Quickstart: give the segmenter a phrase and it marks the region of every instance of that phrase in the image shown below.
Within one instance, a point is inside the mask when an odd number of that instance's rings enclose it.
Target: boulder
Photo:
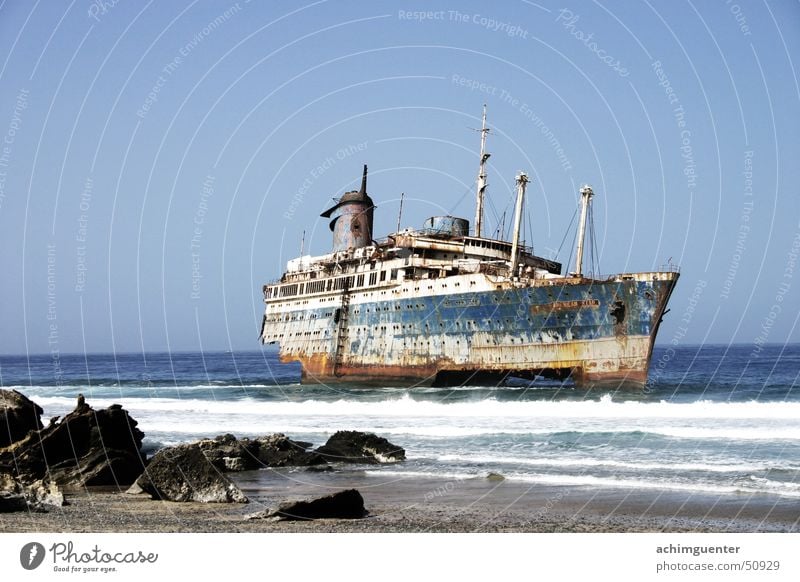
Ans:
[[[40,417],[44,410],[21,393],[15,390],[0,389],[0,448],[6,447],[17,441],[22,439],[31,431],[39,430],[43,428]]]
[[[278,433],[253,439],[244,438],[237,440],[235,436],[229,434],[217,436],[213,439],[203,439],[196,443],[207,457],[220,471],[231,472],[258,469],[266,467],[303,466],[326,464],[326,460],[316,453],[306,451],[311,445],[307,443],[294,441],[282,434]]]
[[[59,507],[68,505],[64,498],[64,494],[60,489],[57,484],[51,481],[45,479],[36,481],[23,487],[23,492],[29,504],[41,508],[48,507]]]
[[[365,517],[368,513],[365,508],[363,498],[356,489],[348,489],[326,496],[306,501],[291,501],[280,504],[277,509],[254,515],[249,518],[270,518],[278,521],[293,520],[308,520],[329,518],[338,519],[357,519]]]
[[[374,464],[399,462],[405,460],[405,450],[374,434],[355,431],[338,431],[328,439],[325,444],[314,451],[329,462],[344,462]]]
[[[311,446],[311,443],[291,440],[280,432],[272,435],[264,436],[252,440],[242,439],[248,444],[261,465],[265,467],[305,466],[322,465],[326,464],[325,459],[315,452],[306,450]]]
[[[209,503],[247,503],[247,499],[240,489],[225,476],[206,456],[198,443],[162,448],[150,461],[145,471],[135,482],[128,493],[149,493],[153,499],[181,502],[191,501]]]
[[[12,467],[16,478],[26,484],[47,477],[58,485],[79,487],[97,485],[129,486],[143,470],[145,462],[141,449],[144,434],[137,427],[137,423],[118,403],[102,410],[93,410],[80,395],[76,408],[59,422],[51,422],[47,427],[31,432],[24,438],[0,450],[0,467]]]

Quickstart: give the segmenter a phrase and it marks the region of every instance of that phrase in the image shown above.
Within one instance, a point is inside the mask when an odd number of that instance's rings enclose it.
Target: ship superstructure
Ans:
[[[574,273],[561,274],[562,264],[538,256],[520,242],[520,227],[527,176],[521,172],[516,178],[517,192],[512,241],[482,237],[483,196],[486,186],[486,128],[484,112],[477,194],[476,230],[471,235],[467,219],[438,215],[427,220],[421,229],[403,229],[377,241],[373,237],[374,203],[367,193],[367,166],[364,170],[360,190],[345,193],[323,216],[330,219],[334,250],[327,255],[291,259],[280,281],[263,286],[265,308],[260,339],[266,344],[279,344],[281,361],[300,361],[303,383],[347,382],[402,386],[499,382],[508,377],[573,379],[577,385],[622,384],[644,386],[659,324],[679,275],[672,265],[657,272],[624,273],[606,277],[584,276],[582,269],[587,212],[594,192],[586,185],[581,190],[581,211]]]

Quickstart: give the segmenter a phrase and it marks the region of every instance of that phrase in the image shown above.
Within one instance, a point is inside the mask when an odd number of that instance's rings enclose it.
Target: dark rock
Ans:
[[[212,439],[202,439],[194,443],[203,453],[208,460],[220,471],[235,470],[226,468],[226,466],[234,464],[233,459],[238,459],[237,464],[243,467],[240,470],[256,468],[247,450],[243,447],[241,442],[237,440],[235,436],[231,434],[220,435]]]
[[[103,410],[93,410],[85,401],[79,403],[75,410],[58,422],[30,433],[24,438],[0,450],[0,466],[14,467],[14,476],[24,484],[48,477],[61,486],[74,486],[107,485],[126,486],[131,484],[144,468],[145,461],[140,449],[144,435],[137,427],[137,423],[118,403]]]
[[[327,464],[325,459],[316,453],[306,450],[312,445],[309,443],[293,441],[281,433],[277,433],[272,435],[264,436],[253,440],[243,439],[252,449],[261,466],[268,467],[300,466],[321,465]]]
[[[252,516],[254,518],[273,518],[280,521],[289,520],[308,520],[329,518],[342,519],[356,519],[365,517],[368,513],[364,507],[363,499],[360,493],[354,489],[340,491],[327,496],[307,501],[291,501],[280,504],[276,510]]]
[[[263,436],[253,439],[246,438],[238,439],[232,434],[221,435],[211,439],[204,439],[194,443],[201,449],[208,460],[221,472],[232,472],[272,467],[291,467],[295,466],[316,467],[326,467],[328,462],[387,463],[405,460],[405,450],[374,434],[351,431],[340,431],[333,435],[324,446],[314,451],[309,451],[310,443],[295,441],[280,433]]]
[[[387,440],[374,434],[355,431],[338,431],[328,439],[327,443],[314,451],[330,462],[345,462],[373,464],[398,462],[405,459],[405,452],[403,448],[394,445]]]
[[[97,485],[109,485],[128,486],[140,475],[145,465],[142,457],[133,457],[128,450],[109,449],[99,450],[95,449],[90,451],[80,459],[79,464],[74,464],[71,460],[64,465],[55,467],[51,472],[58,482],[70,485],[92,486]]]
[[[505,477],[501,474],[493,472],[491,472],[487,474],[486,479],[490,481],[496,481],[494,482],[504,481]]]
[[[149,493],[153,499],[182,502],[189,501],[223,503],[247,503],[247,499],[240,489],[226,477],[222,473],[206,456],[199,443],[164,448],[152,458],[143,474],[136,480],[128,493]]]
[[[21,493],[6,491],[0,491],[0,513],[7,513],[23,511],[29,511],[29,507],[25,498]]]
[[[221,471],[229,472],[258,469],[268,467],[303,466],[325,464],[324,458],[312,452],[306,450],[311,444],[294,441],[279,433],[252,439],[245,438],[238,440],[231,434],[221,435],[212,439],[204,439],[196,443],[210,461]]]
[[[0,389],[0,448],[6,447],[17,441],[22,439],[31,431],[39,430],[43,428],[40,417],[44,410],[18,391],[12,390]]]

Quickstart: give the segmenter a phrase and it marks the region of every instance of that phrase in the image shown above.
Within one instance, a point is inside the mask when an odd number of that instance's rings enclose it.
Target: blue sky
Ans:
[[[319,215],[335,196],[358,185],[362,163],[370,166],[369,193],[376,202],[376,236],[395,228],[400,194],[405,193],[403,226],[419,226],[431,214],[453,214],[473,220],[481,106],[489,109],[489,228],[510,208],[515,173],[529,173],[526,240],[543,256],[554,256],[574,213],[580,185],[587,182],[595,188],[595,229],[602,273],[655,270],[671,259],[683,272],[659,338],[659,343],[780,343],[800,340],[800,196],[800,84],[800,2],[712,2],[342,2],[26,2],[7,0],[0,8],[0,236],[3,279],[1,353],[222,349],[255,349],[262,310],[260,285],[279,277],[287,260],[297,255],[304,230],[307,250],[320,255],[331,247],[330,233]]]

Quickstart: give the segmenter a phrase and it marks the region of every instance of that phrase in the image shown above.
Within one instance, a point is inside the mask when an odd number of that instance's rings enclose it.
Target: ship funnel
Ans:
[[[369,246],[372,241],[374,203],[366,192],[367,182],[367,165],[364,165],[360,191],[349,191],[338,199],[335,205],[321,214],[322,217],[331,218],[329,226],[333,234],[333,251],[338,251]]]

